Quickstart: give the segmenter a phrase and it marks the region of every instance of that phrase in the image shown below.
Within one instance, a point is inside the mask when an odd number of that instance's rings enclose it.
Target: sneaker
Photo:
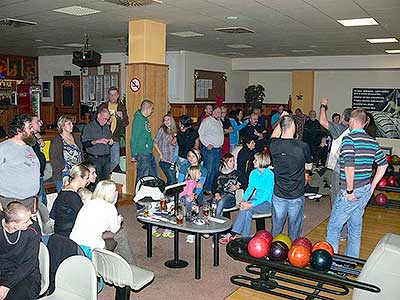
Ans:
[[[236,238],[229,233],[223,237],[220,240],[219,238],[219,243],[224,244],[224,245],[229,243],[231,241],[235,239]]]
[[[174,232],[168,229],[167,229],[162,233],[162,237],[167,238],[174,238]]]
[[[187,235],[186,242],[190,244],[193,244],[195,241],[195,235]]]
[[[316,200],[321,198],[322,196],[322,194],[316,194],[312,196],[308,196],[308,199],[312,200]]]
[[[161,236],[161,235],[162,234],[157,231],[153,231],[152,234],[153,237],[157,237],[157,238]]]

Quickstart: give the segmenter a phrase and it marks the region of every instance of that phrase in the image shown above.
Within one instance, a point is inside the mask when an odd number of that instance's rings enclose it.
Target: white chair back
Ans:
[[[239,189],[237,190],[236,191],[235,195],[236,201],[236,205],[238,205],[243,201],[244,191],[243,189]]]
[[[49,287],[50,279],[50,261],[49,252],[46,246],[42,243],[40,243],[39,254],[39,258],[38,256],[39,262],[39,267],[41,275],[41,287],[40,294],[38,295],[43,295],[45,294]]]

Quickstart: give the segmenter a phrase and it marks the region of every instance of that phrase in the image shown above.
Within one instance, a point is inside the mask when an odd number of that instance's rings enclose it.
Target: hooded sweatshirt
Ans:
[[[233,169],[228,169],[224,166],[219,172],[216,179],[213,190],[214,193],[220,193],[221,195],[226,194],[230,194],[235,195],[235,191],[231,191],[231,186],[234,185],[240,184],[240,188],[242,189],[246,189],[247,187],[247,181],[245,177],[241,171]]]
[[[153,140],[151,134],[151,130],[150,123],[147,117],[144,116],[140,110],[139,110],[134,114],[134,118],[132,124],[132,131],[130,144],[131,146],[131,157],[135,157],[139,154],[152,153],[153,149]]]

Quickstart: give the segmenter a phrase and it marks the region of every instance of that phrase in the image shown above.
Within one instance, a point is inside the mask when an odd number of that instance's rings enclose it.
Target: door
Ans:
[[[56,120],[62,115],[68,115],[72,120],[74,124],[80,122],[80,76],[54,76],[54,97],[56,113]]]

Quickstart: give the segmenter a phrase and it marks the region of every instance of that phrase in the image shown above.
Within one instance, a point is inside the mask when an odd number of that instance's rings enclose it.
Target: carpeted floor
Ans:
[[[202,239],[202,249],[201,280],[194,280],[194,244],[189,244],[185,242],[186,235],[180,234],[180,258],[189,261],[189,266],[183,269],[169,269],[164,266],[165,261],[173,258],[173,239],[159,238],[153,238],[153,258],[146,258],[146,232],[136,218],[136,210],[132,205],[118,209],[124,217],[124,226],[127,231],[134,252],[136,264],[143,268],[153,271],[155,275],[154,281],[139,292],[131,291],[131,299],[141,299],[150,300],[157,299],[180,300],[192,300],[223,299],[238,288],[230,282],[230,276],[241,273],[246,264],[232,260],[226,253],[224,245],[220,247],[220,267],[213,267],[213,258],[212,239]],[[330,210],[329,198],[322,198],[320,202],[306,200],[303,235],[305,235],[317,226],[329,216]],[[97,299],[104,300],[114,300],[114,288],[107,285]],[[271,222],[267,219],[266,224],[267,231],[271,228]],[[235,219],[236,213],[233,213],[231,218]],[[253,222],[253,232],[255,232],[255,222]]]

